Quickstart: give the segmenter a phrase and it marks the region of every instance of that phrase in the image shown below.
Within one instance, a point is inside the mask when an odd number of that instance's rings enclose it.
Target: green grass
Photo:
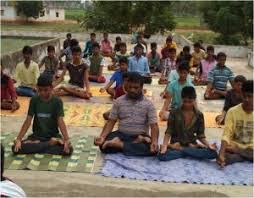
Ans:
[[[184,33],[179,33],[189,40],[193,41],[191,42],[196,42],[200,40],[201,40],[205,43],[211,44],[215,44],[215,39],[218,35],[217,33],[213,32],[182,32]]]
[[[84,10],[78,9],[66,9],[65,12],[65,19],[70,20],[74,20],[78,21],[82,20],[82,19],[84,16]]]
[[[46,38],[22,37],[1,37],[1,54],[4,54],[13,51],[15,51],[22,48],[26,45],[32,45],[36,43],[38,43],[42,41],[46,40]]]
[[[177,22],[176,28],[196,28],[201,27],[200,20],[202,19],[198,16],[187,16],[185,17],[175,17],[176,24]]]
[[[67,23],[69,24],[61,23],[30,23],[28,24],[2,24],[1,27],[2,30],[12,30],[31,31],[45,31],[62,32],[83,32],[84,30],[82,29],[78,23]]]

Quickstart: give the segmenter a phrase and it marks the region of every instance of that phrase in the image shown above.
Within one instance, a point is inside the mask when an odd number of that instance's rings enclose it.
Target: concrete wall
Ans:
[[[32,59],[36,62],[38,63],[46,54],[47,56],[47,49],[48,45],[52,45],[55,47],[56,53],[58,56],[60,53],[60,39],[58,38],[49,38],[49,40],[43,41],[39,43],[35,44],[31,46],[33,49],[33,55]],[[23,59],[22,49],[18,49],[16,52],[6,53],[8,54],[1,55],[1,60],[3,69],[7,70],[10,74],[13,74],[17,63],[21,62]]]
[[[8,20],[8,21],[12,21],[16,20],[16,11],[15,7],[9,6],[1,6],[1,21]]]

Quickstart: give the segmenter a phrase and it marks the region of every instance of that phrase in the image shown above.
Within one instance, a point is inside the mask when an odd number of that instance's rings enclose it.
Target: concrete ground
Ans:
[[[94,196],[127,197],[165,197],[171,196],[176,197],[253,197],[253,188],[249,186],[201,185],[193,184],[183,184],[167,183],[146,181],[114,178],[100,176],[94,174],[101,168],[103,160],[103,156],[99,151],[98,154],[93,172],[92,174],[59,172],[39,171],[22,171],[6,170],[4,174],[13,180],[22,187],[29,197],[52,197],[74,197]],[[202,97],[205,89],[205,87],[197,87],[198,99],[198,107],[203,111],[221,112],[223,101],[204,101]],[[227,65],[229,65],[236,74],[244,74],[248,79],[253,79],[253,70],[247,66],[247,59],[235,59],[231,58],[227,60]],[[9,132],[17,134],[26,116],[20,117],[3,117],[1,119],[1,132]],[[96,136],[101,132],[102,128],[92,127],[80,127],[68,126],[68,130],[71,136],[75,134],[86,134]],[[163,91],[164,86],[153,85],[146,85],[146,88],[153,91],[153,100],[158,110],[163,102],[158,95]],[[205,130],[208,139],[220,139],[223,130],[219,128],[209,128]],[[160,136],[162,137],[166,127],[160,127]],[[28,131],[31,132],[31,127]]]

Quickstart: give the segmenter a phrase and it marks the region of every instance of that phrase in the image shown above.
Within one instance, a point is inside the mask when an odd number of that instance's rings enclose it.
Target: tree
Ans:
[[[175,28],[176,24],[170,10],[171,8],[171,2],[158,2],[126,1],[118,1],[114,2],[110,1],[94,1],[91,7],[85,11],[85,16],[81,24],[84,27],[88,29],[94,29],[100,31],[105,31],[113,33],[123,33],[135,31],[143,31],[147,34],[151,34],[159,32],[163,33],[168,30],[172,30]]]
[[[17,12],[27,17],[27,18],[32,17],[36,19],[38,18],[41,11],[43,11],[43,5],[42,1],[18,1],[17,0],[16,5]]]
[[[219,40],[224,42],[226,44],[230,44],[236,42],[237,38],[242,37],[247,45],[247,41],[250,37],[253,38],[253,1],[226,1],[228,2],[222,1],[214,1],[212,2],[206,2],[200,4],[200,10],[203,14],[204,20],[208,24],[209,28],[216,32],[220,33]]]

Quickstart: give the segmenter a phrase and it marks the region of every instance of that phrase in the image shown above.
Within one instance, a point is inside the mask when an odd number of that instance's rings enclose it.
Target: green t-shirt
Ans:
[[[52,137],[59,137],[58,123],[57,122],[58,118],[64,116],[63,103],[61,99],[57,97],[54,96],[53,95],[49,101],[44,101],[39,97],[41,96],[34,96],[30,101],[29,107],[28,114],[29,115],[34,117],[33,124],[33,136],[40,138],[50,139]]]
[[[92,55],[89,59],[90,59],[90,64],[89,75],[98,75],[99,73],[103,58],[101,55],[96,56]]]

